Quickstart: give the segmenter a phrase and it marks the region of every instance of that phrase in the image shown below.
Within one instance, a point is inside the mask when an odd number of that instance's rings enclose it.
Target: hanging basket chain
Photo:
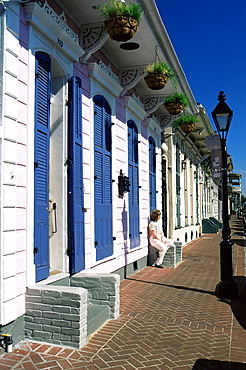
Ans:
[[[155,61],[153,62],[158,63],[162,62],[161,61],[159,56],[158,53],[157,48],[158,50],[158,45],[156,45],[155,48]]]

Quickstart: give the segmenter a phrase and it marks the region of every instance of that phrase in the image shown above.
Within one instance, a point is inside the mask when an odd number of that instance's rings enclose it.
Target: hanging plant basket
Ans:
[[[108,33],[111,39],[120,42],[125,42],[132,38],[137,30],[142,17],[143,11],[141,4],[136,4],[130,2],[128,5],[125,1],[117,0],[110,0],[109,3],[106,3],[101,6],[93,6],[92,8],[100,11],[100,15],[104,17],[105,21],[104,20],[106,30]]]
[[[175,93],[165,98],[164,103],[165,107],[167,111],[170,115],[177,115],[182,113],[185,108],[189,105],[189,101],[186,94],[181,92],[175,92]]]
[[[125,16],[117,16],[109,18],[105,21],[105,27],[111,39],[120,42],[125,42],[131,39],[134,35],[138,29],[139,23],[137,20],[131,17]]]
[[[195,128],[195,124],[193,123],[184,122],[180,124],[180,129],[184,132],[192,132]]]
[[[190,115],[189,114],[181,116],[173,122],[173,127],[175,128],[179,127],[182,131],[188,133],[188,132],[192,132],[195,128],[195,123],[199,122],[198,115]]]
[[[162,74],[148,73],[146,77],[144,78],[146,83],[150,89],[155,90],[159,90],[165,87],[169,79],[168,75]]]
[[[184,109],[184,104],[178,103],[169,103],[165,104],[165,107],[167,111],[170,115],[177,115],[182,113]]]
[[[173,82],[175,82],[175,75],[171,68],[169,66],[165,61],[156,61],[153,63],[148,65],[144,70],[148,73],[147,74],[144,78],[146,83],[150,89],[155,90],[159,90],[164,88],[167,83],[169,79]],[[156,53],[156,57],[155,55],[156,60],[158,58],[157,54],[157,50]]]

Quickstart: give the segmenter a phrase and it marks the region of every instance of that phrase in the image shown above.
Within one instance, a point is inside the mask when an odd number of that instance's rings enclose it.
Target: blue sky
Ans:
[[[242,192],[246,197],[246,0],[156,0],[156,3],[168,33],[195,98],[197,102],[201,103],[205,108],[215,129],[211,115],[212,111],[218,103],[217,98],[220,90],[224,91],[227,98],[226,102],[233,111],[233,117],[227,140],[227,149],[233,160],[234,167],[233,172],[242,174]]]

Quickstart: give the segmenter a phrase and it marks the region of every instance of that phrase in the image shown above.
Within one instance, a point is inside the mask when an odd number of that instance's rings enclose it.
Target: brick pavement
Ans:
[[[0,369],[30,370],[43,369],[58,370],[65,369],[82,370],[113,369],[117,370],[178,369],[184,370],[189,369],[197,370],[212,369],[246,369],[246,305],[244,281],[244,237],[242,221],[235,218],[231,222],[231,234],[234,245],[235,276],[238,283],[240,295],[239,299],[227,302],[219,300],[214,294],[215,287],[219,279],[220,264],[219,259],[219,243],[221,239],[221,231],[217,234],[207,234],[198,239],[191,242],[183,249],[183,262],[176,268],[157,269],[152,267],[148,267],[121,282],[121,314],[119,319],[110,321],[91,337],[86,346],[79,350],[34,342],[22,342],[9,354],[5,353],[0,356]]]

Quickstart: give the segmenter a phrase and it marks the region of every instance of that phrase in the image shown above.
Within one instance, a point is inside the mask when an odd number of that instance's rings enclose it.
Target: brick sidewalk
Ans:
[[[227,303],[220,300],[213,294],[220,277],[219,246],[222,234],[207,234],[187,245],[183,251],[183,262],[176,268],[157,269],[152,267],[148,267],[121,282],[121,314],[119,319],[110,321],[89,340],[87,345],[80,350],[32,342],[22,342],[12,353],[0,355],[0,370],[7,369],[23,370],[50,369],[50,370],[73,369],[87,370],[106,369],[124,370],[145,369],[191,369],[195,370],[212,369],[246,369],[246,306],[244,282],[244,237],[242,221],[234,218],[231,223],[231,233],[234,244],[234,253],[235,275],[238,283],[240,295],[239,299]]]

